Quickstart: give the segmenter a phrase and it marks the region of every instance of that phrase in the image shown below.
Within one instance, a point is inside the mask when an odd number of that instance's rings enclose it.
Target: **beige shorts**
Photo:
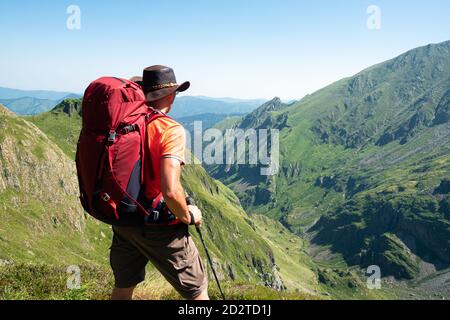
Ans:
[[[116,288],[131,288],[145,280],[145,268],[148,262],[152,263],[174,288],[186,299],[194,299],[206,289],[208,285],[206,271],[201,260],[197,249],[189,233],[189,227],[183,223],[173,226],[149,227],[140,228],[130,227],[113,227],[114,236],[111,248],[110,261],[113,270]]]

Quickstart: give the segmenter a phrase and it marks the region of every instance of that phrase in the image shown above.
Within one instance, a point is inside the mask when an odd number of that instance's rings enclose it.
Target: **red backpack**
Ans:
[[[77,147],[76,164],[80,189],[80,200],[85,211],[100,221],[113,225],[142,224],[150,214],[144,203],[143,188],[143,170],[147,125],[155,119],[166,116],[147,107],[144,94],[140,86],[133,82],[117,78],[105,77],[97,80],[90,84],[84,95],[82,107],[82,129]]]

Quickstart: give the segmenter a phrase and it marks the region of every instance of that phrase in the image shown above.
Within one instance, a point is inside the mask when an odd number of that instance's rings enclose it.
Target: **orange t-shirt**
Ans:
[[[148,199],[152,199],[159,195],[161,191],[161,158],[173,158],[179,160],[183,166],[185,162],[185,155],[186,135],[183,126],[178,123],[174,120],[168,117],[162,117],[164,118],[159,118],[150,123],[147,127],[148,136],[144,174],[145,193]],[[154,179],[150,176],[153,169]]]

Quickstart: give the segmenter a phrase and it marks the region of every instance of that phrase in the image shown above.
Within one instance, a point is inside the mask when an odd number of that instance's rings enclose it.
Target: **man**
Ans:
[[[177,217],[175,224],[156,226],[147,226],[142,228],[128,227],[113,227],[114,235],[110,259],[115,278],[115,288],[112,295],[112,300],[131,300],[137,284],[144,281],[146,264],[151,261],[167,280],[184,298],[192,300],[208,300],[207,283],[207,275],[197,249],[189,234],[189,225],[200,225],[202,221],[202,212],[195,206],[187,205],[186,196],[180,181],[181,166],[184,164],[186,136],[182,126],[169,117],[163,117],[155,120],[147,126],[148,137],[146,152],[144,174],[145,194],[148,199],[155,199],[161,192],[171,212]],[[144,91],[148,105],[164,115],[169,113],[177,93],[185,91],[190,87],[189,81],[178,86],[173,69],[163,66],[154,66],[145,69],[142,79],[131,79],[141,85]]]

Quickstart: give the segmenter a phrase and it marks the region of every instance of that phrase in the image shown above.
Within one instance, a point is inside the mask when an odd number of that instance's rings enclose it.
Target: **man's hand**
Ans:
[[[191,205],[188,206],[190,212],[192,213],[194,217],[195,223],[196,226],[200,226],[202,222],[202,213],[200,209],[197,206]]]

